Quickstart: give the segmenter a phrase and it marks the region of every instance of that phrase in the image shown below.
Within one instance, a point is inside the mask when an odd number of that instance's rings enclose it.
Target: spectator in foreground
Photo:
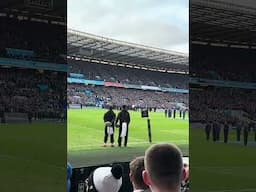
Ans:
[[[143,192],[149,188],[144,182],[143,179],[142,174],[145,168],[144,165],[144,157],[142,156],[140,156],[131,161],[129,166],[130,168],[130,175],[129,173],[130,180],[133,186],[133,192]]]
[[[183,178],[181,186],[181,192],[189,192],[189,165],[186,163],[184,163],[185,175]]]
[[[117,164],[110,167],[100,167],[94,170],[89,176],[86,180],[85,183],[86,188],[85,191],[88,192],[117,192],[120,190],[122,183],[122,179],[123,169],[121,165]]]
[[[67,192],[70,192],[71,188],[71,181],[72,171],[72,167],[70,163],[68,161],[67,164]]]
[[[145,153],[145,169],[143,172],[143,179],[145,183],[149,186],[152,192],[179,192],[181,188],[181,183],[183,179],[184,181],[185,175],[185,170],[183,164],[182,156],[181,152],[177,146],[173,144],[169,144],[165,143],[166,144],[156,144],[147,149]]]

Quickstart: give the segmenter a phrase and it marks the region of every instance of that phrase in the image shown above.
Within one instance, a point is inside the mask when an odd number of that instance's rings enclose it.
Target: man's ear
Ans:
[[[183,182],[186,178],[187,173],[184,167],[182,169],[181,179]]]
[[[131,173],[129,173],[130,182],[131,181],[133,181],[133,177]]]
[[[151,186],[152,183],[150,179],[147,171],[145,169],[142,173],[144,183],[149,186]]]

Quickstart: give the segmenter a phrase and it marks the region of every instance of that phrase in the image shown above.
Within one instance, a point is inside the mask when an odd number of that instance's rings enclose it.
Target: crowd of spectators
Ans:
[[[242,111],[248,114],[249,118],[256,120],[255,118],[256,108],[255,104],[256,102],[256,90],[250,89],[234,88],[214,87],[210,87],[212,88],[191,89],[189,96],[190,98],[190,121],[201,121],[211,117],[213,117],[216,119],[224,121],[228,119],[232,120],[234,118],[227,114],[233,110]]]
[[[17,113],[25,113],[30,114],[31,118],[39,119],[44,118],[59,118],[64,115],[64,111],[66,106],[66,75],[64,75],[60,72],[44,71],[30,69],[10,68],[4,68],[2,67],[0,71],[0,113],[2,117],[4,113],[8,112]]]
[[[239,81],[246,82],[256,82],[256,76],[254,72],[256,69],[254,62],[256,58],[256,51],[253,49],[231,48],[219,47],[200,45],[193,45],[192,49],[195,50],[191,56],[190,68],[190,72],[191,76],[210,79],[219,80]]]
[[[76,73],[80,73],[84,74],[86,79],[98,80],[102,80],[111,82],[115,82],[131,84],[144,85],[172,88],[188,88],[188,75],[182,74],[166,73],[146,70],[131,68],[114,66],[87,62],[83,61],[78,61],[68,60],[69,72]]]
[[[56,63],[66,63],[66,56],[64,56],[66,53],[66,29],[64,26],[60,25],[51,24],[40,22],[26,20],[22,20],[15,18],[0,17],[0,35],[0,57],[8,57],[22,59],[41,61]],[[11,54],[5,49],[15,49],[23,51],[32,51],[34,54],[26,56],[17,54]]]
[[[255,119],[256,107],[255,103],[256,101],[256,90],[254,89],[235,88],[225,87],[209,87],[211,88],[192,89],[190,92],[190,123],[191,127],[199,127],[204,126],[205,130],[206,136],[207,141],[209,141],[211,136],[214,142],[220,142],[223,133],[224,143],[228,143],[229,141],[237,143],[237,144],[242,143],[241,134],[243,137],[243,142],[246,147],[249,141],[255,144],[256,140],[256,117]],[[236,140],[233,136],[229,139],[230,132],[236,132]]]
[[[135,89],[129,89],[112,87],[98,86],[91,86],[80,84],[68,84],[67,92],[68,96],[68,104],[77,104],[94,106],[100,104],[104,106],[110,103],[115,106],[119,106],[126,105],[130,107],[141,108],[169,108],[172,103],[182,103],[188,107],[188,94],[154,91]],[[92,63],[81,61],[68,60],[69,68],[69,72],[83,74],[85,79],[100,80],[111,82],[132,84],[137,85],[144,85],[160,87],[175,88],[188,88],[188,75],[157,72],[146,70],[114,66]]]
[[[136,108],[157,108],[161,109],[170,108],[171,103],[182,103],[188,107],[188,94],[176,93],[171,93],[165,92],[144,90],[132,89],[121,88],[98,86],[88,86],[80,84],[68,84],[67,92],[68,98],[68,104],[96,105],[100,101],[104,106],[110,103],[115,106],[119,106],[126,105],[130,107],[134,106]]]

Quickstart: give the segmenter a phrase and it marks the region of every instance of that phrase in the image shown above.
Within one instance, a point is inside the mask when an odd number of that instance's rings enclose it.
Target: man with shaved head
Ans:
[[[153,145],[146,150],[145,155],[145,170],[143,173],[143,179],[145,183],[149,186],[152,192],[179,192],[181,188],[181,183],[185,176],[185,171],[183,165],[182,154],[180,150],[176,145],[172,144],[162,143],[164,144],[157,144]]]

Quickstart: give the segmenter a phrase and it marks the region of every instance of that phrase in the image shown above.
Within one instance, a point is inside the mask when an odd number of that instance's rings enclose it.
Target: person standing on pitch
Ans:
[[[211,125],[210,121],[207,121],[205,126],[206,140],[209,141],[211,129]]]
[[[217,121],[216,124],[216,141],[220,141],[221,127],[221,125],[224,123],[220,122]]]
[[[254,139],[255,143],[256,141],[256,123],[254,121],[253,125]]]
[[[243,127],[244,126],[243,132],[244,134],[244,145],[247,146],[248,140],[249,126],[249,124],[248,123],[244,123]]]
[[[237,119],[236,126],[236,132],[237,142],[240,142],[240,138],[242,126],[242,123],[238,121],[240,120]]]
[[[186,110],[183,110],[183,121],[185,118],[186,114]]]
[[[168,117],[171,118],[172,116],[172,110],[170,109],[168,109]]]
[[[113,112],[113,108],[114,107],[110,106],[108,111],[105,113],[103,118],[105,125],[105,130],[104,141],[104,145],[102,146],[106,147],[107,145],[108,136],[110,136],[111,147],[114,147],[114,125],[116,117],[115,113]]]
[[[215,143],[217,139],[217,137],[216,139],[217,135],[217,124],[215,120],[212,125],[212,138]]]
[[[224,143],[227,143],[228,141],[229,127],[228,122],[225,122],[224,127]]]
[[[124,104],[120,113],[119,111],[119,113],[116,120],[116,124],[117,126],[119,121],[119,133],[118,142],[118,146],[121,147],[122,140],[123,136],[125,140],[124,143],[125,148],[127,146],[128,138],[128,134],[130,119],[130,115],[128,111],[127,112],[127,108]]]
[[[165,114],[166,119],[167,118],[168,112],[168,110],[166,109],[164,110]]]

